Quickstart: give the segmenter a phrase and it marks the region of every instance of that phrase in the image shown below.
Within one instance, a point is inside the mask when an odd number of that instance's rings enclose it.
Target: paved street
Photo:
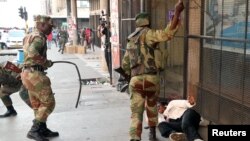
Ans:
[[[56,100],[56,108],[49,118],[47,123],[50,129],[59,131],[60,135],[59,137],[51,139],[51,141],[128,141],[128,131],[130,119],[129,96],[125,93],[118,92],[115,87],[110,86],[109,83],[97,84],[93,82],[88,82],[94,85],[82,85],[82,89],[80,101],[78,108],[75,108],[75,106],[79,88],[79,80],[75,66],[68,64],[54,64],[54,66],[48,70],[48,75],[51,79],[53,91],[54,91]],[[14,106],[19,114],[15,117],[0,119],[0,141],[30,141],[26,137],[26,135],[32,125],[33,115],[32,111],[20,98],[18,94],[13,94],[12,96]],[[105,82],[107,79],[108,73],[101,69],[99,58],[101,51],[97,49],[96,52],[91,52],[89,49],[87,54],[59,54],[56,48],[52,48],[51,50],[48,50],[48,57],[54,61],[70,61],[76,64],[79,68],[82,79],[98,78],[98,82]],[[144,130],[142,141],[147,141],[148,130]],[[0,113],[4,113],[6,110],[1,101],[0,104]],[[158,133],[159,141],[166,141],[169,139],[162,139]]]

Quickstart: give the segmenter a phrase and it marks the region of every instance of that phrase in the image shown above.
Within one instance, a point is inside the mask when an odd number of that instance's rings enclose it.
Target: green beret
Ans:
[[[147,13],[140,13],[138,14],[137,14],[135,18],[136,22],[136,25],[137,27],[149,25],[149,14]]]
[[[53,25],[53,22],[50,16],[42,15],[36,15],[34,16],[34,20],[37,24],[38,22],[41,23],[47,23]]]

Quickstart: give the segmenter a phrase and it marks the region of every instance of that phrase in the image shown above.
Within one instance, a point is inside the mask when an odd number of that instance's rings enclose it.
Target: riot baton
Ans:
[[[76,103],[75,108],[79,107],[78,106],[81,93],[82,86],[81,77],[78,67],[75,63],[68,61],[53,61],[53,64],[58,63],[65,63],[74,65],[77,71],[77,72],[79,79],[79,83],[80,87],[79,85],[79,91]]]

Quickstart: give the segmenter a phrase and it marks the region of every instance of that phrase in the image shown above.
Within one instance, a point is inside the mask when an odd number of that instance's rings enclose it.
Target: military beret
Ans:
[[[38,22],[43,23],[47,23],[51,25],[53,25],[53,22],[50,16],[42,15],[36,15],[34,16],[34,20],[37,24]]]
[[[144,12],[145,13],[141,13],[137,14],[135,18],[136,22],[136,26],[138,27],[142,26],[149,25],[149,14]]]
[[[136,20],[140,18],[147,18],[148,19],[149,18],[149,14],[145,12],[137,14],[135,18]]]

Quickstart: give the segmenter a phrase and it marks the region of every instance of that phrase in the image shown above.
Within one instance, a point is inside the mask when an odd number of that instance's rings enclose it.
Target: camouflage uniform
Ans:
[[[141,13],[136,16],[136,31],[129,35],[125,54],[122,61],[122,67],[127,75],[131,75],[131,79],[129,85],[130,97],[131,101],[130,106],[132,114],[131,119],[130,129],[129,131],[131,140],[140,140],[141,138],[142,129],[143,113],[145,108],[147,114],[149,127],[152,127],[155,137],[155,128],[158,122],[158,114],[156,105],[160,87],[159,80],[159,75],[158,75],[160,67],[159,65],[159,61],[156,55],[156,44],[160,42],[166,41],[172,39],[177,29],[171,30],[169,29],[170,23],[166,28],[162,30],[153,30],[148,27],[149,23],[149,15],[146,13]]]
[[[58,52],[59,52],[61,51],[62,55],[64,52],[66,42],[67,43],[69,35],[68,34],[66,30],[60,30],[59,35],[59,48]]]
[[[24,39],[24,68],[21,74],[22,81],[24,85],[28,90],[29,95],[32,107],[34,111],[35,118],[33,122],[33,125],[31,129],[28,133],[27,137],[32,139],[39,140],[47,141],[46,137],[51,136],[42,131],[53,133],[52,137],[53,136],[59,136],[58,132],[51,132],[46,126],[46,122],[49,115],[51,114],[55,107],[55,100],[54,96],[52,92],[50,79],[46,75],[45,70],[53,65],[52,61],[47,59],[47,52],[46,35],[49,31],[51,32],[53,25],[51,17],[39,15],[35,17],[36,24],[41,24],[43,23],[49,26],[46,31],[42,31],[37,28],[35,31],[27,35]]]
[[[18,74],[12,71],[9,71],[5,69],[1,66],[0,67],[0,97],[2,101],[7,108],[7,112],[5,114],[1,115],[0,116],[1,117],[6,117],[13,116],[17,115],[17,114],[12,104],[13,104],[11,99],[10,96],[10,95],[19,91],[19,92],[19,93],[21,97],[25,102],[28,106],[30,106],[30,102],[28,97],[28,93],[26,89],[24,87],[20,92],[20,88],[23,87],[22,84],[21,80],[17,79],[18,75]]]

